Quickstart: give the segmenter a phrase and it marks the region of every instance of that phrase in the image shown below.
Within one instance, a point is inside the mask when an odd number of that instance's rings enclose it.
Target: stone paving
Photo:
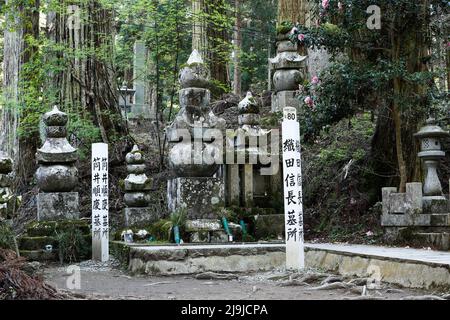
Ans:
[[[333,251],[343,253],[349,253],[359,255],[370,256],[393,259],[413,261],[416,262],[422,262],[432,264],[442,264],[450,266],[450,252],[422,249],[391,247],[367,245],[343,244],[331,244],[325,243],[323,244],[308,244],[304,247],[309,248],[320,249],[329,251]]]

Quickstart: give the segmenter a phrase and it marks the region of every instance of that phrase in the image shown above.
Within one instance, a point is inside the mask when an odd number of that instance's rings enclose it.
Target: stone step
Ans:
[[[404,214],[388,214],[382,215],[381,222],[382,226],[386,227],[393,226],[397,227],[420,226],[440,227],[443,226],[445,227],[450,226],[450,213],[442,213],[440,214],[418,214],[414,215]]]
[[[57,261],[58,257],[58,252],[54,250],[50,252],[51,251],[39,250],[20,250],[20,255],[28,260],[33,261],[49,262],[50,261]]]
[[[450,288],[450,252],[419,249],[347,244],[313,244],[305,243],[305,263],[307,268],[311,268],[336,272],[342,275],[349,275],[361,277],[370,277],[379,276],[383,283],[390,283],[413,288]],[[130,271],[152,275],[156,274],[163,275],[189,274],[207,272],[241,272],[268,271],[286,266],[284,243],[249,243],[218,245],[130,245],[120,242],[113,242],[112,246],[123,247],[121,251]]]
[[[51,245],[52,247],[56,249],[57,245],[57,240],[53,237],[43,236],[31,237],[27,236],[23,236],[18,239],[18,245],[21,250],[31,251],[38,250],[44,250],[47,245]]]
[[[28,236],[33,237],[51,236],[55,236],[57,232],[63,231],[68,229],[74,227],[80,230],[84,234],[90,234],[90,228],[88,220],[64,220],[62,221],[34,221],[27,225],[26,230]]]
[[[415,233],[416,236],[425,244],[427,244],[434,247],[439,250],[449,251],[450,249],[450,233],[444,232],[439,233],[437,232],[424,232],[422,233]]]

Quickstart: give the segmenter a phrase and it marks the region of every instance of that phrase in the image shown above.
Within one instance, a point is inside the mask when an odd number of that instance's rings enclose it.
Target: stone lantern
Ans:
[[[125,83],[118,89],[119,97],[119,107],[121,108],[123,116],[126,117],[127,113],[131,112],[131,108],[133,104],[133,98],[136,91],[136,90],[132,88],[128,88],[126,84]]]
[[[420,131],[414,135],[416,138],[420,139],[421,147],[421,152],[418,153],[418,157],[422,159],[425,172],[426,173],[425,180],[423,187],[424,201],[427,202],[435,200],[439,201],[446,200],[443,194],[441,184],[437,172],[438,165],[441,158],[445,157],[445,153],[442,149],[440,139],[449,136],[449,133],[437,125],[434,118],[429,118],[426,123],[426,126],[422,127]]]

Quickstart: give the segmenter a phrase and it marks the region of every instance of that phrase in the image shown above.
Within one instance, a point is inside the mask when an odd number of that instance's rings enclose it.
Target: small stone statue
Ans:
[[[151,180],[145,173],[146,168],[143,154],[139,149],[137,145],[134,145],[133,150],[126,155],[126,159],[128,175],[124,182],[125,195],[124,196],[124,201],[126,205],[125,212],[125,224],[128,226],[144,222],[153,222],[157,218],[153,215],[150,207],[151,199],[149,192],[151,189]]]

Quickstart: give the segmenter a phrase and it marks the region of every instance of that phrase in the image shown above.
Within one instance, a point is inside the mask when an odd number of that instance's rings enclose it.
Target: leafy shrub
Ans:
[[[14,234],[10,227],[4,223],[0,222],[0,248],[5,249],[13,249],[13,251],[15,247],[14,242]]]
[[[78,228],[74,227],[70,227],[57,235],[58,246],[59,250],[59,257],[62,264],[65,261],[70,262],[68,263],[79,261],[84,257],[88,256],[89,250],[89,245],[85,239],[82,233]]]

